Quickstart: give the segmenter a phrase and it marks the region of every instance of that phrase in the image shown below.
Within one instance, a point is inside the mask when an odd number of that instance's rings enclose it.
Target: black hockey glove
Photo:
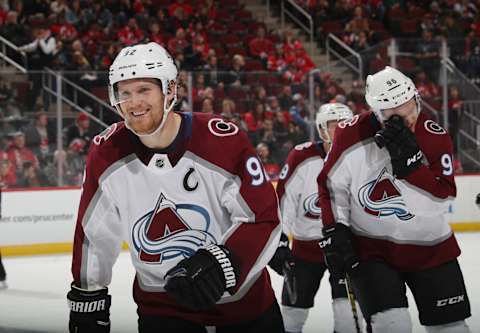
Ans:
[[[95,291],[89,291],[78,288],[72,284],[71,289],[67,296],[70,309],[69,330],[70,333],[106,333],[110,332],[109,310],[111,303],[111,297],[108,293],[108,289],[106,288]]]
[[[283,275],[285,265],[290,261],[291,261],[293,257],[291,251],[289,247],[289,243],[288,236],[282,232],[280,239],[277,249],[274,255],[268,264],[278,275]]]
[[[346,273],[354,275],[359,264],[358,258],[353,248],[351,237],[351,232],[348,227],[341,223],[337,223],[332,226],[327,226],[322,229],[324,237],[320,240],[319,245],[322,250],[323,250],[326,264],[332,276],[344,276]]]
[[[421,162],[423,155],[416,141],[414,134],[406,127],[402,118],[398,115],[394,115],[384,122],[386,127],[377,132],[374,138],[377,144],[381,148],[386,147],[391,157],[392,166],[394,175],[398,178],[404,178],[421,166],[422,162]]]
[[[165,277],[166,281],[165,290],[181,305],[196,311],[202,311],[211,308],[221,297],[226,290],[230,291],[237,285],[238,269],[233,261],[230,251],[221,245],[211,244],[205,248],[200,249],[193,255],[189,258],[182,260],[174,267],[168,271]]]

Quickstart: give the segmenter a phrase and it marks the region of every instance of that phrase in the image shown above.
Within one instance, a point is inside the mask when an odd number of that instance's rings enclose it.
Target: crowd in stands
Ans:
[[[46,120],[46,113],[38,110],[48,110],[48,99],[41,97],[41,74],[35,71],[47,67],[63,71],[74,82],[105,100],[107,81],[106,72],[117,53],[124,46],[142,42],[155,41],[165,46],[173,54],[179,68],[178,110],[198,112],[212,112],[236,123],[247,132],[272,179],[276,179],[287,154],[293,146],[308,139],[315,134],[309,121],[311,110],[307,109],[308,72],[316,66],[292,30],[271,31],[236,0],[167,1],[163,0],[71,0],[8,0],[0,2],[0,34],[27,53],[30,87],[13,93],[11,87],[0,87],[0,128],[3,135],[0,145],[1,178],[4,186],[12,187],[56,184],[58,161],[63,165],[64,183],[70,185],[79,184],[86,151],[93,133],[89,129],[89,116],[82,114],[64,132],[64,148],[56,149],[56,131],[51,131],[54,119]],[[350,1],[305,0],[297,1],[310,11],[315,19],[317,39],[322,43],[329,32],[337,33],[347,45],[360,52],[368,49],[391,36],[410,37],[422,36],[423,42],[415,44],[417,57],[410,69],[422,96],[433,105],[440,103],[440,95],[433,66],[438,65],[438,38],[444,35],[463,56],[471,75],[480,75],[480,47],[478,41],[477,9],[474,2],[429,1]],[[314,75],[314,111],[323,103],[333,101],[345,103],[357,114],[366,110],[363,81],[354,81],[349,91],[344,91],[328,71]],[[386,64],[386,48],[368,56],[365,73],[377,70]],[[189,71],[193,79],[192,89],[193,107],[189,108],[188,79]],[[452,110],[457,110],[462,102],[457,90],[456,102],[451,103]],[[20,114],[26,122],[6,121]],[[464,36],[464,49],[453,39]]]

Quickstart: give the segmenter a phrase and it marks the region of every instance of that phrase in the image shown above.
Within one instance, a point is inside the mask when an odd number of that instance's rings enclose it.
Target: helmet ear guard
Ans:
[[[317,130],[320,138],[325,139],[326,142],[331,143],[332,140],[329,135],[328,130],[328,121],[338,121],[350,119],[353,117],[353,113],[349,107],[341,103],[328,103],[322,105],[317,112],[315,120]],[[325,131],[326,135],[326,139],[322,136],[321,129]]]

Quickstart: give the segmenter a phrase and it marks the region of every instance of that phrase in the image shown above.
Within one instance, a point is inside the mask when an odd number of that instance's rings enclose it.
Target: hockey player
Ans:
[[[123,48],[110,67],[109,79],[110,101],[125,121],[115,124],[94,138],[89,151],[75,234],[72,266],[73,280],[68,297],[70,310],[69,332],[110,332],[109,310],[111,299],[107,287],[112,279],[112,267],[122,247],[122,240],[127,239],[136,275],[133,288],[134,299],[138,306],[139,332],[178,332],[191,333],[206,332],[206,326],[216,326],[216,332],[284,332],[282,317],[265,267],[276,250],[281,230],[275,191],[267,179],[260,162],[246,135],[237,126],[206,114],[173,112],[177,86],[177,69],[172,58],[163,47],[154,42]]]
[[[322,141],[316,142],[307,142],[296,146],[289,154],[286,162],[282,169],[277,187],[282,215],[282,222],[283,232],[280,245],[269,265],[278,273],[284,276],[284,284],[282,292],[282,311],[286,332],[301,332],[308,315],[310,308],[314,306],[314,298],[319,288],[321,280],[327,268],[323,259],[323,253],[318,244],[319,240],[322,236],[321,212],[318,203],[318,193],[316,183],[310,180],[316,178],[323,166],[325,157],[330,148],[338,122],[353,118],[352,112],[346,105],[339,103],[329,103],[321,106],[316,115],[316,128]],[[355,332],[355,326],[350,304],[347,295],[344,276],[330,276],[330,282],[333,301],[334,331],[340,333]],[[289,243],[286,234],[292,235],[292,253],[290,253]]]
[[[445,216],[449,206],[456,193],[452,161],[452,142],[448,133],[440,126],[422,113],[419,95],[412,81],[398,70],[388,66],[376,74],[368,76],[366,82],[366,101],[373,111],[354,116],[351,120],[342,123],[337,130],[336,137],[326,163],[318,179],[325,238],[321,242],[329,270],[335,272],[347,272],[350,276],[364,316],[370,321],[373,332],[405,333],[412,332],[412,325],[407,307],[406,286],[412,291],[418,309],[420,322],[429,333],[464,333],[470,331],[464,320],[470,316],[470,306],[461,270],[457,260],[460,249]]]

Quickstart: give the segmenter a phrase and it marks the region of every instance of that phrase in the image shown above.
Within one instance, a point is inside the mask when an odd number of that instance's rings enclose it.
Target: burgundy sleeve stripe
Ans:
[[[425,195],[436,201],[440,199],[444,200],[456,196],[456,188],[455,184],[451,182],[448,178],[444,177],[440,177],[437,179],[432,173],[427,166],[423,165],[416,170],[405,179],[409,182],[408,183],[423,191]]]

